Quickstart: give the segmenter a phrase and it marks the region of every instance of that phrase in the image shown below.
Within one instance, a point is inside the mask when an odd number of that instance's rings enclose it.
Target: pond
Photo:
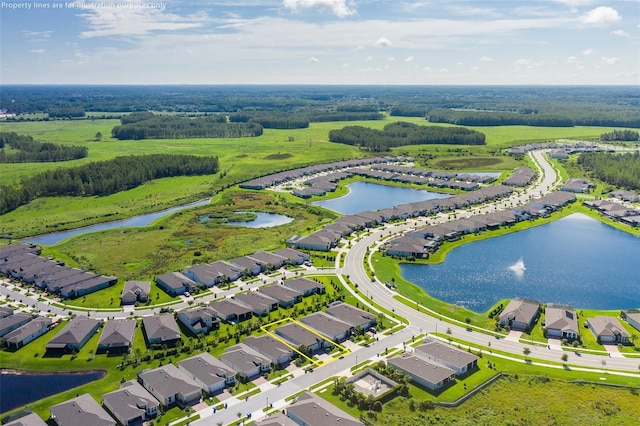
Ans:
[[[640,238],[614,228],[581,214],[573,214],[554,222],[511,234],[463,245],[449,252],[444,263],[435,265],[402,264],[400,269],[404,278],[418,285],[435,298],[479,312],[484,312],[500,299],[519,297],[529,298],[544,303],[556,303],[567,304],[577,308],[604,309],[627,309],[640,307]]]
[[[71,373],[73,372],[47,373],[33,373],[11,370],[0,370],[0,412],[5,412],[55,394],[83,385],[102,378],[106,373],[103,371],[94,371]]]
[[[274,227],[286,224],[292,222],[294,219],[290,217],[283,215],[273,213],[255,212],[250,212],[251,216],[256,216],[255,219],[248,221],[237,221],[223,222],[226,225],[254,228],[263,228]],[[203,223],[213,219],[208,216],[204,216],[200,218],[200,222]],[[237,212],[241,214],[245,212]]]
[[[315,202],[311,203],[346,215],[356,214],[360,212],[376,210],[393,207],[397,205],[432,199],[440,199],[449,197],[452,195],[410,188],[390,186],[367,182],[355,182],[347,185],[349,192],[348,194],[339,198],[328,200]]]
[[[130,227],[140,227],[149,225],[156,220],[181,210],[205,205],[209,203],[210,199],[200,200],[200,201],[179,206],[152,213],[141,215],[126,219],[101,223],[85,227],[70,230],[51,233],[25,239],[24,241],[35,244],[42,245],[53,245],[72,237],[98,231]]]

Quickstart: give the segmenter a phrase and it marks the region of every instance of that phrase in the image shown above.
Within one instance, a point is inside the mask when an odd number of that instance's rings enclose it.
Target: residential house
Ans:
[[[185,373],[172,364],[166,364],[166,365],[153,369],[144,370],[138,374],[138,380],[146,390],[150,392],[160,403],[165,409],[175,404],[181,407],[191,405],[200,401],[202,390],[200,386]]]
[[[596,316],[587,320],[588,326],[589,328],[597,339],[599,343],[603,344],[612,343],[621,343],[625,344],[629,343],[629,334],[624,327],[615,317],[607,316]]]
[[[258,316],[262,316],[266,315],[270,312],[278,309],[278,301],[270,297],[263,293],[256,291],[251,291],[247,293],[239,293],[232,297],[233,299],[251,309],[254,314]]]
[[[640,311],[636,310],[628,310],[626,311],[622,311],[621,314],[621,318],[624,320],[637,330],[640,331]]]
[[[252,318],[252,309],[230,298],[226,298],[220,300],[214,301],[210,303],[210,307],[214,309],[217,313],[219,318],[223,321],[230,322],[240,322]]]
[[[3,339],[7,347],[11,349],[18,349],[24,346],[38,337],[46,333],[50,329],[52,322],[51,318],[47,317],[38,317],[23,325],[17,329],[5,335]]]
[[[197,287],[197,283],[180,272],[173,272],[156,276],[156,284],[170,295],[175,297],[176,296],[181,295],[188,291],[192,291]]]
[[[256,422],[254,426],[299,426],[298,424],[284,414],[280,412],[276,412],[276,413]]]
[[[51,339],[46,345],[46,350],[54,350],[79,351],[97,331],[102,324],[101,321],[87,317],[88,316],[78,315],[67,323],[62,330]]]
[[[229,261],[230,264],[239,268],[243,270],[243,275],[258,275],[266,269],[263,264],[248,256],[244,256],[242,257],[234,258]]]
[[[334,302],[327,307],[326,313],[335,317],[355,327],[360,326],[363,330],[367,330],[375,325],[377,320],[376,315],[343,302],[337,301],[339,302]]]
[[[95,276],[89,279],[67,285],[60,288],[60,296],[63,298],[77,298],[95,292],[113,285],[117,282],[117,277],[113,276]]]
[[[11,308],[7,306],[0,306],[0,319],[7,317],[13,314],[14,310]]]
[[[325,229],[317,231],[308,236],[289,240],[287,244],[292,247],[310,250],[324,251],[328,251],[337,246],[342,236],[338,233]]]
[[[289,342],[292,346],[298,349],[302,346],[305,346],[310,353],[317,352],[330,344],[318,333],[315,333],[304,327],[296,323],[290,323],[276,328],[275,333],[277,335]]]
[[[30,411],[27,413],[21,412],[20,417],[16,418],[12,416],[6,416],[9,417],[2,420],[9,422],[5,423],[4,422],[4,426],[49,426],[38,415]]]
[[[17,329],[32,320],[32,316],[25,313],[17,312],[7,317],[0,319],[0,337],[1,337]]]
[[[331,340],[338,343],[348,339],[353,329],[353,326],[335,317],[323,312],[316,312],[316,313],[303,317],[299,321],[307,326],[329,338]]]
[[[160,404],[156,398],[144,388],[141,384],[134,380],[130,380],[121,384],[120,389],[102,395],[102,401],[103,405],[114,418],[123,426],[137,426],[156,417],[158,413]]]
[[[143,303],[147,302],[150,294],[150,289],[151,283],[148,281],[126,281],[124,287],[121,298],[122,305],[127,305],[134,304],[137,302]]]
[[[461,350],[450,345],[429,339],[425,339],[424,344],[417,346],[414,350],[416,355],[422,356],[424,358],[436,362],[449,368],[455,371],[456,375],[462,375],[477,368],[478,366],[478,356],[468,352]]]
[[[181,370],[197,383],[206,392],[211,395],[218,393],[226,387],[235,384],[235,371],[231,370],[228,366],[207,352],[202,353],[178,362],[178,369]]]
[[[562,191],[577,193],[588,193],[595,185],[591,182],[585,179],[577,178],[572,178],[574,179],[569,179],[566,183],[561,186],[560,189]]]
[[[640,194],[625,190],[617,190],[609,193],[609,197],[617,198],[624,201],[632,202],[636,202],[640,201]]]
[[[297,291],[301,293],[306,297],[313,294],[322,294],[326,292],[324,284],[302,277],[304,278],[296,278],[283,281],[282,283],[284,286]]]
[[[259,290],[261,292],[277,301],[279,306],[284,308],[293,306],[293,305],[302,301],[303,294],[299,291],[278,284],[269,285],[260,287]]]
[[[547,337],[553,337],[564,338],[572,340],[577,339],[579,335],[577,316],[575,310],[571,307],[549,304],[545,309],[545,328]]]
[[[50,407],[51,417],[57,426],[77,426],[81,425],[102,426],[116,426],[116,422],[87,392],[77,397],[56,405]]]
[[[298,396],[294,403],[286,408],[286,415],[295,422],[298,426],[327,426],[331,425],[348,426],[363,426],[364,424],[350,415],[331,404],[322,398],[310,392],[305,392]]]
[[[269,371],[271,367],[271,363],[269,359],[245,344],[243,343],[227,348],[223,354],[219,357],[221,361],[233,370],[244,380],[251,380],[259,375]]]
[[[105,352],[113,350],[124,351],[128,351],[131,347],[134,336],[137,323],[135,319],[113,319],[107,321],[104,327],[98,343],[98,351]]]
[[[193,334],[207,334],[212,330],[219,328],[219,323],[218,314],[211,306],[202,306],[194,308],[180,311],[177,316],[179,321],[183,323]]]
[[[252,254],[249,257],[264,265],[266,270],[278,269],[285,265],[287,261],[285,257],[264,251],[257,251]]]
[[[310,260],[310,256],[307,254],[294,249],[288,248],[277,250],[272,253],[274,254],[280,256],[286,259],[289,264],[294,265],[300,265]]]
[[[404,353],[403,355],[391,358],[387,362],[387,364],[400,371],[410,376],[414,382],[422,386],[435,391],[443,388],[449,384],[455,381],[455,371],[447,367],[438,364],[421,357],[408,353]]]
[[[287,346],[282,339],[278,339],[269,334],[258,336],[249,336],[244,339],[243,343],[269,359],[274,366],[286,366],[290,361],[294,352],[291,346]]]
[[[168,313],[164,313],[164,314],[142,317],[143,327],[147,341],[149,345],[156,344],[165,344],[172,345],[182,338],[179,329],[179,328],[172,314]]]
[[[508,326],[512,329],[517,330],[525,330],[532,326],[535,321],[538,317],[539,313],[540,303],[517,298],[510,301],[499,316],[499,323],[503,326]]]

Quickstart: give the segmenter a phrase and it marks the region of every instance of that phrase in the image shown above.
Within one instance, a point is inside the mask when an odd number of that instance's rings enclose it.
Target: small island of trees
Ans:
[[[74,160],[86,157],[88,154],[88,148],[79,146],[68,146],[51,143],[35,141],[31,136],[25,135],[19,135],[14,132],[0,132],[0,163],[52,162]],[[8,152],[5,147],[12,148]]]

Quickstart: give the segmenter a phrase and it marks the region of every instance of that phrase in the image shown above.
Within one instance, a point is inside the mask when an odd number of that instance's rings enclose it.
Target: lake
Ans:
[[[93,371],[73,373],[54,373],[48,374],[23,372],[11,370],[2,370],[0,373],[0,412],[5,412],[24,405],[41,399],[85,384],[102,378],[106,373],[102,371]]]
[[[146,226],[161,218],[181,210],[205,205],[209,203],[210,199],[200,200],[200,201],[179,206],[152,213],[141,215],[126,219],[107,222],[80,228],[70,230],[51,233],[24,239],[25,242],[41,245],[53,245],[69,238],[88,233],[106,230],[131,227],[139,227]]]
[[[250,212],[258,217],[250,221],[226,222],[223,224],[228,225],[252,228],[265,228],[279,226],[292,222],[294,219],[290,217],[283,215],[273,213],[255,212]],[[208,216],[205,216],[200,218],[201,223],[211,220]]]
[[[479,312],[484,312],[500,299],[519,297],[529,298],[544,303],[562,303],[578,308],[605,309],[627,309],[640,307],[640,238],[614,228],[581,214],[573,214],[554,222],[511,234],[466,244],[449,252],[444,263],[435,265],[402,264],[401,269],[403,277],[419,286],[435,298]]]
[[[377,210],[391,207],[403,204],[432,199],[440,199],[449,197],[452,195],[433,192],[432,191],[401,187],[390,186],[367,182],[355,182],[347,185],[349,192],[347,195],[334,199],[315,202],[311,203],[337,212],[346,215],[354,214],[365,211]]]

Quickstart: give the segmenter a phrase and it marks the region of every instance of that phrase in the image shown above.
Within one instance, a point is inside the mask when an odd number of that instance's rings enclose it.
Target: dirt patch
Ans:
[[[468,158],[449,159],[443,160],[438,160],[433,162],[433,166],[440,168],[467,169],[474,168],[478,168],[492,166],[502,163],[502,160],[498,158],[486,157],[470,157]]]
[[[271,160],[280,160],[287,159],[292,157],[292,155],[288,153],[279,153],[277,154],[272,154],[265,157],[264,158],[264,159]]]

